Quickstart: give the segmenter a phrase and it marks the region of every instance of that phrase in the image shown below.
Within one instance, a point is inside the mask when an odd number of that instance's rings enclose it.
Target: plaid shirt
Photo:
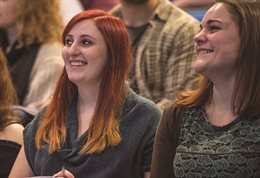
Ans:
[[[146,30],[140,40],[136,52],[134,61],[135,63],[135,75],[140,95],[156,102],[159,108],[163,109],[175,99],[179,91],[191,87],[192,81],[196,75],[192,65],[196,56],[194,48],[194,41],[193,39],[195,35],[199,30],[199,22],[183,11],[176,7],[172,6],[172,4],[166,0],[161,0],[152,17]],[[121,5],[119,5],[112,10],[112,13],[116,16],[122,18]]]

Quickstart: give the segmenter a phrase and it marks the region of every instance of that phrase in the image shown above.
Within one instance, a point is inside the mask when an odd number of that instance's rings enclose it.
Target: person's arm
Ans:
[[[5,135],[5,139],[19,144],[22,145],[23,141],[23,131],[24,127],[20,124],[16,123],[12,123],[14,124],[11,124],[5,127],[3,131],[2,132],[3,134],[1,135]]]
[[[23,178],[33,176],[35,175],[33,173],[26,158],[26,156],[24,150],[24,146],[21,147],[23,148],[21,148],[19,153],[13,166],[11,172],[9,176],[9,178]]]
[[[175,153],[174,150],[174,141],[172,128],[172,122],[169,117],[169,115],[165,114],[165,110],[164,112],[161,119],[160,119],[158,127],[156,132],[154,144],[152,161],[151,168],[151,173],[150,177],[153,178],[172,178],[174,177],[173,166],[173,161]]]
[[[143,120],[145,120],[144,124],[142,124],[142,131],[144,131],[142,136],[142,140],[139,146],[142,148],[142,158],[141,163],[142,167],[143,175],[144,178],[150,178],[151,161],[152,159],[153,149],[155,133],[160,119],[162,113],[160,111],[156,106],[153,102],[153,104],[149,106],[147,102],[147,105],[145,105],[143,106],[147,109],[141,111],[143,112],[142,116],[141,116],[138,111],[138,116],[141,117],[143,117]]]

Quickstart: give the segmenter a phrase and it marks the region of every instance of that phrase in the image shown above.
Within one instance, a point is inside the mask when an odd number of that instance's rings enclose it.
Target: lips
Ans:
[[[71,66],[83,66],[89,64],[87,62],[79,60],[71,60],[70,63]]]
[[[200,48],[196,50],[198,55],[207,54],[211,53],[215,50],[210,49]]]

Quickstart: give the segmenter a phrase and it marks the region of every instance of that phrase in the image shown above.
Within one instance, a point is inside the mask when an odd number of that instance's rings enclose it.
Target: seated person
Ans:
[[[0,44],[7,59],[10,73],[18,97],[19,105],[21,106],[20,111],[25,118],[25,124],[31,120],[27,115],[35,115],[39,110],[52,95],[57,81],[62,71],[64,65],[61,56],[62,45],[61,40],[61,34],[63,26],[62,19],[57,10],[59,5],[59,0],[53,0],[36,1],[26,0],[20,1],[18,0],[13,0],[9,1],[1,1],[0,30]]]
[[[0,50],[0,92],[1,90],[0,97],[0,178],[7,178],[9,174],[14,162],[21,147],[22,141],[22,136],[23,126],[20,124],[18,119],[12,111],[12,106],[17,104],[17,99],[15,91],[10,78],[9,72],[7,66],[7,62],[5,58],[1,49]]]
[[[260,38],[260,0],[216,0],[216,2],[206,13],[202,21],[200,31],[194,38],[195,42],[197,57],[194,68],[200,75],[198,87],[193,90],[189,90],[181,92],[173,104],[166,109],[161,119],[156,133],[151,172],[151,178],[173,178],[171,177],[208,178],[260,178],[260,72],[260,52],[259,48]]]
[[[149,178],[154,136],[161,113],[154,103],[134,93],[129,87],[126,81],[131,59],[130,41],[126,28],[121,20],[102,10],[90,10],[81,12],[72,18],[66,26],[62,37],[64,44],[62,54],[65,64],[65,68],[59,80],[53,97],[49,105],[39,113],[36,117],[24,130],[24,142],[10,174],[10,178],[22,178],[30,176],[54,176],[70,178]]]

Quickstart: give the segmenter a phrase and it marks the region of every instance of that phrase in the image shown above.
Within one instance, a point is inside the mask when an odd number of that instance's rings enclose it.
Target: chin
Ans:
[[[203,73],[206,69],[206,65],[201,61],[197,61],[194,65],[194,70],[198,73],[203,74]]]
[[[75,84],[79,83],[81,80],[80,78],[72,77],[68,77],[70,81],[74,83]]]

